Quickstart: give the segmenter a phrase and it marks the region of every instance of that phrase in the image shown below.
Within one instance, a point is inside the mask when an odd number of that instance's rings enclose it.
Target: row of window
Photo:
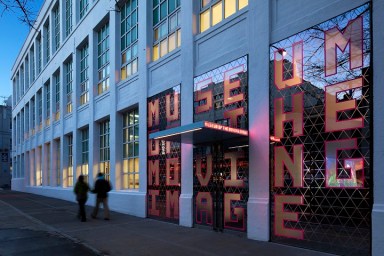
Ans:
[[[63,136],[65,150],[63,155],[65,166],[61,171],[61,142],[59,138],[53,141],[37,147],[27,152],[13,158],[13,177],[16,178],[24,177],[25,173],[24,167],[28,166],[30,173],[35,175],[33,185],[40,186],[44,185],[51,186],[62,186],[69,187],[73,186],[76,174],[74,171],[74,160],[73,147],[76,143],[72,133]],[[115,180],[115,182],[120,182],[122,189],[139,189],[139,113],[137,108],[124,113],[122,117],[122,134],[123,140],[121,144],[122,156],[122,170],[121,175],[115,175],[121,177],[121,180]],[[111,180],[110,163],[110,121],[106,120],[99,123],[99,171],[105,174],[107,180]],[[84,128],[80,130],[80,137],[78,142],[81,151],[78,165],[80,166],[78,175],[83,174],[88,180],[89,166],[89,151],[90,147],[89,132],[89,128]],[[55,184],[51,184],[51,176],[55,174]],[[51,164],[54,166],[50,169]]]
[[[73,0],[65,0],[61,9],[59,1],[53,6],[51,14],[51,25],[49,16],[38,33],[27,55],[15,75],[13,81],[13,101],[15,105],[21,98],[42,71],[44,66],[50,61],[51,55],[59,49],[61,40],[60,29],[60,10],[66,16],[62,19],[64,23],[63,34],[66,39],[73,30]],[[152,60],[155,61],[181,46],[181,0],[152,0],[153,36]],[[124,80],[138,71],[138,0],[127,0],[117,5],[120,29],[120,79]],[[248,5],[248,0],[200,0],[200,31],[202,32],[215,25]],[[97,32],[97,78],[97,93],[101,94],[110,88],[110,49],[109,24],[105,23]],[[87,103],[89,99],[88,91],[89,87],[89,59],[88,43],[79,49],[78,53],[80,61],[80,105]],[[67,107],[66,113],[72,112],[72,62],[69,62],[65,72]],[[89,0],[80,0],[76,11],[79,15],[80,20],[84,17],[89,8]]]

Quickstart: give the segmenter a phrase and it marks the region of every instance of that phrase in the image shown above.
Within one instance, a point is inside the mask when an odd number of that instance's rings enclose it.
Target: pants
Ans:
[[[85,204],[87,200],[85,199],[80,199],[82,200],[78,200],[79,210],[79,216],[81,220],[82,221],[86,221],[86,219]]]
[[[92,216],[95,217],[97,216],[99,208],[101,203],[103,204],[104,212],[104,218],[109,219],[110,215],[108,204],[108,198],[97,198],[96,201],[96,205],[93,212]]]

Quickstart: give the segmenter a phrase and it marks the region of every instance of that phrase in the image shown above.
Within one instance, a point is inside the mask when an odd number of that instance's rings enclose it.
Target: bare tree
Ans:
[[[0,9],[2,9],[1,15],[5,12],[11,12],[16,14],[21,22],[27,25],[31,28],[34,28],[34,25],[37,14],[36,13],[32,8],[30,3],[34,1],[32,0],[0,0]]]

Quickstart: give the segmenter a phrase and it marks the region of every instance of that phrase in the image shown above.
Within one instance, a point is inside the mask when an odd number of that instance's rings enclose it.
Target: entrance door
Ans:
[[[217,231],[232,230],[246,232],[246,205],[248,198],[248,149],[235,147],[229,148],[222,144],[215,144],[207,146],[197,146],[194,150],[194,211],[194,221],[196,225],[208,226]]]

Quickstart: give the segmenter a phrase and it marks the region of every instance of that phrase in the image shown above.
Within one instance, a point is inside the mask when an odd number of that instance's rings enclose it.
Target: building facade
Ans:
[[[74,201],[72,189],[77,177],[82,173],[92,185],[97,173],[102,171],[113,186],[110,196],[110,208],[123,213],[166,221],[189,227],[202,227],[225,232],[237,232],[251,239],[274,242],[341,254],[382,255],[384,251],[384,178],[380,174],[384,164],[380,160],[384,151],[380,144],[384,135],[384,120],[380,114],[383,104],[380,98],[384,91],[379,85],[384,78],[380,70],[382,65],[384,34],[379,25],[383,20],[384,3],[378,0],[264,1],[233,0],[183,1],[178,0],[126,1],[59,0],[44,2],[36,23],[36,30],[31,30],[13,66],[11,79],[13,83],[12,136],[12,189]]]
[[[12,162],[11,157],[12,141],[12,132],[11,134],[12,126],[12,102],[11,98],[1,97],[5,100],[0,106],[1,121],[0,128],[0,152],[1,156],[0,169],[0,188],[10,188],[11,184],[11,172]]]

